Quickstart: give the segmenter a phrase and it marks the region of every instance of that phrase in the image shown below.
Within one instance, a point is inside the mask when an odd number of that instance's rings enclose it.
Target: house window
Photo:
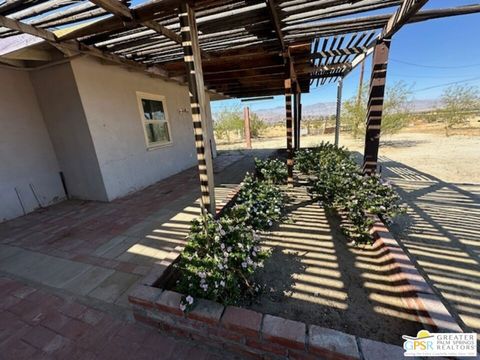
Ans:
[[[165,98],[162,96],[153,95],[141,93],[137,93],[138,100],[145,134],[146,143],[148,148],[169,144],[172,142],[166,107]]]

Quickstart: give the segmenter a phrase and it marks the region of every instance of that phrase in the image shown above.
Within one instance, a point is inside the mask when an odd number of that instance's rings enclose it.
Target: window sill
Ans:
[[[169,147],[173,145],[173,142],[170,142],[166,143],[158,144],[147,146],[146,150],[149,151],[151,151],[164,148]]]

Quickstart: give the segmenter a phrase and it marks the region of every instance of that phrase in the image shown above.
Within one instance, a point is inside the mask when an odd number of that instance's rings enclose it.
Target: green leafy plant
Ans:
[[[349,153],[344,147],[338,148],[333,144],[326,142],[322,142],[312,149],[303,149],[296,152],[294,166],[297,171],[306,174],[311,174],[317,171],[318,168],[342,159],[349,157]],[[324,156],[326,154],[330,154],[328,157]],[[335,158],[332,156],[335,155]]]
[[[238,206],[242,206],[245,210],[247,214],[245,221],[248,225],[258,230],[268,230],[273,224],[273,222],[277,221],[281,218],[285,200],[285,196],[279,188],[271,183],[260,181],[248,174],[247,173],[237,197],[237,202]]]
[[[240,106],[233,106],[235,107],[224,108],[215,114],[214,129],[217,139],[226,140],[231,143],[232,136],[237,137],[244,138],[245,134],[245,128],[243,110]],[[261,136],[268,127],[267,123],[254,112],[250,112],[250,133],[252,138],[257,138]]]
[[[250,123],[251,137],[254,138],[258,138],[264,133],[268,126],[266,122],[255,113],[251,111],[250,116]]]
[[[449,137],[451,129],[456,125],[467,124],[468,118],[472,116],[472,111],[480,109],[480,100],[479,91],[477,87],[465,85],[452,85],[445,89],[441,97],[441,101],[442,105],[441,114],[444,123],[445,133]]]
[[[244,121],[241,112],[239,108],[224,108],[220,111],[219,111],[214,122],[214,128],[215,134],[217,138],[226,140],[231,143],[231,135],[236,134],[242,136],[244,127]]]
[[[176,289],[185,295],[181,303],[181,310],[186,311],[191,309],[198,298],[208,299],[226,304],[235,304],[246,297],[255,295],[260,287],[253,282],[252,275],[256,268],[262,266],[267,253],[261,249],[259,243],[260,239],[255,230],[244,222],[246,216],[244,208],[233,208],[229,215],[216,220],[210,215],[192,222],[191,229],[186,247],[177,266],[182,272],[177,284]]]
[[[192,222],[187,244],[181,255],[179,262],[175,265],[179,271],[180,276],[177,282],[176,290],[184,294],[181,303],[181,308],[184,312],[192,309],[199,298],[208,299],[219,302],[226,305],[237,304],[243,300],[254,297],[260,291],[260,286],[256,284],[252,275],[257,268],[262,266],[264,260],[269,254],[260,248],[260,238],[257,231],[266,230],[272,226],[274,221],[280,219],[285,199],[279,188],[273,184],[258,180],[247,174],[243,182],[234,206],[230,209],[219,219],[214,219],[210,214]]]
[[[312,197],[318,200],[327,207],[335,208],[345,214],[348,221],[342,228],[345,233],[357,243],[370,243],[372,239],[370,232],[373,222],[371,214],[379,215],[388,221],[393,217],[404,211],[403,207],[399,205],[400,198],[389,183],[384,183],[379,175],[367,176],[363,175],[360,168],[346,150],[327,143],[322,143],[315,149],[298,152],[296,162],[298,170],[313,176],[309,190]]]
[[[408,124],[411,114],[410,106],[412,99],[412,88],[402,81],[399,81],[387,87],[384,100],[382,115],[382,125],[381,130],[383,135],[392,135],[397,133]],[[342,122],[348,129],[355,139],[365,134],[365,121],[367,113],[368,97],[369,85],[362,86],[360,99],[356,96],[345,101],[342,107]]]
[[[257,176],[261,179],[274,184],[282,184],[286,182],[287,178],[287,168],[285,162],[276,159],[262,160],[255,157],[255,167]]]

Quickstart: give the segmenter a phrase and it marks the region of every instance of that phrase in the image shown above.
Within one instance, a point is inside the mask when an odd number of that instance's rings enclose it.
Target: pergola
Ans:
[[[480,5],[471,5],[445,9],[421,10],[428,0],[195,0],[153,0],[135,7],[129,7],[129,0],[0,0],[0,39],[24,33],[41,38],[68,56],[85,54],[162,78],[189,86],[191,107],[202,193],[203,210],[214,213],[215,207],[213,181],[212,158],[205,130],[207,125],[204,88],[223,97],[253,97],[285,94],[289,183],[293,184],[293,139],[297,149],[300,145],[301,95],[312,87],[339,80],[337,123],[339,118],[342,79],[373,52],[373,66],[370,85],[364,156],[364,173],[370,174],[376,171],[388,55],[392,36],[405,24],[443,17],[480,12]],[[33,57],[27,66],[41,65],[43,60]],[[371,15],[371,11],[388,8],[388,14]]]

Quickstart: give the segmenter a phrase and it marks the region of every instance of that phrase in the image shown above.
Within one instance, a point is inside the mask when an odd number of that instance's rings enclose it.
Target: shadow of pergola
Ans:
[[[399,194],[408,206],[408,213],[398,219],[391,229],[421,271],[441,296],[444,302],[466,331],[480,332],[480,184],[466,183],[458,184],[445,182],[437,178],[413,168],[385,157],[380,157],[383,176],[393,181]]]
[[[337,215],[326,210],[307,195],[305,187],[298,187],[289,191],[292,203],[287,220],[283,221],[270,232],[262,236],[264,246],[273,249],[272,257],[265,262],[265,267],[258,275],[259,279],[266,287],[259,301],[250,305],[253,309],[307,323],[335,329],[366,338],[401,345],[403,334],[415,334],[423,327],[415,313],[408,308],[402,298],[408,298],[415,295],[405,289],[396,277],[386,250],[378,242],[373,245],[353,246],[340,230],[340,220]]]

